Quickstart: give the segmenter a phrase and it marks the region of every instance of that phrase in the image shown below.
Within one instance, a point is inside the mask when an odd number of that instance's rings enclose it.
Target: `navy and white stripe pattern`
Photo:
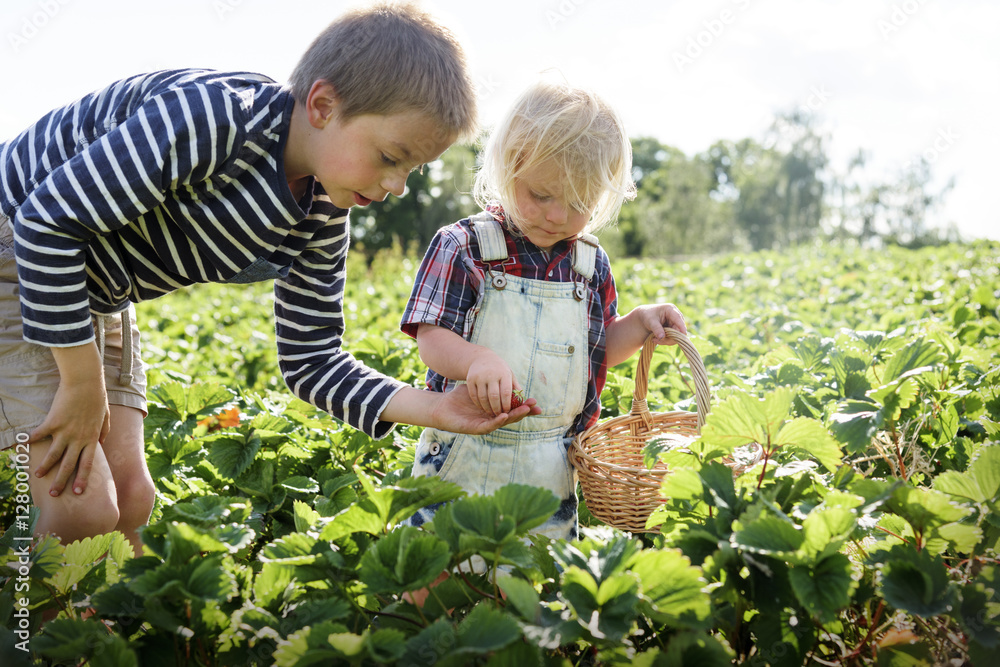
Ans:
[[[48,346],[72,346],[92,341],[91,312],[113,314],[136,302],[201,282],[248,282],[274,278],[278,354],[283,375],[294,393],[377,438],[393,428],[377,416],[403,384],[370,370],[340,348],[344,326],[342,304],[349,233],[347,211],[337,208],[315,181],[301,202],[295,202],[284,177],[283,152],[294,101],[288,91],[260,74],[173,70],[127,78],[48,114],[16,138],[0,145],[0,207],[14,222],[25,340]]]

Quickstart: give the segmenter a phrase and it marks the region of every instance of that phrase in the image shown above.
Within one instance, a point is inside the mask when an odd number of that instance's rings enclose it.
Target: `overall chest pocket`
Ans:
[[[289,271],[289,267],[279,267],[274,265],[265,258],[257,258],[253,263],[233,276],[223,281],[224,283],[246,284],[286,277]]]
[[[586,366],[587,351],[584,340],[566,343],[538,340],[535,345],[534,356],[529,375],[527,390],[528,395],[536,399],[543,410],[543,414],[532,418],[544,423],[550,419],[563,422],[568,416],[577,414],[582,410],[585,397],[587,375]]]

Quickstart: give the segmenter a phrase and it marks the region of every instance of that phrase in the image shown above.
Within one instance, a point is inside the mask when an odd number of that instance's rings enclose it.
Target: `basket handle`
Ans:
[[[695,394],[697,409],[697,421],[699,429],[703,426],[707,414],[710,408],[710,392],[706,373],[702,359],[694,346],[684,334],[672,328],[664,328],[666,337],[676,342],[687,357],[695,383]],[[651,333],[644,342],[635,373],[635,390],[633,396],[631,414],[641,417],[647,428],[652,426],[652,418],[646,400],[651,359],[657,342]]]

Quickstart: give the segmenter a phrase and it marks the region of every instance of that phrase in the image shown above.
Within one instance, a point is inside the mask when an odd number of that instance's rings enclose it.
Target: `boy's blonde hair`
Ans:
[[[619,115],[595,93],[584,89],[543,81],[535,84],[521,95],[490,135],[483,153],[483,165],[476,175],[474,194],[477,202],[485,208],[491,201],[499,201],[518,232],[522,217],[517,207],[515,184],[524,172],[549,160],[553,161],[564,178],[566,204],[581,212],[594,209],[585,231],[593,233],[614,222],[624,201],[635,197],[635,187],[632,177],[632,155],[631,144]]]
[[[298,103],[304,103],[314,82],[321,79],[332,85],[340,101],[340,118],[346,120],[365,114],[385,115],[409,111],[423,112],[442,125],[446,132],[461,138],[474,136],[476,129],[476,102],[475,87],[468,72],[465,53],[453,33],[416,5],[405,2],[379,2],[347,13],[334,20],[314,41],[303,55],[290,77],[291,92]]]

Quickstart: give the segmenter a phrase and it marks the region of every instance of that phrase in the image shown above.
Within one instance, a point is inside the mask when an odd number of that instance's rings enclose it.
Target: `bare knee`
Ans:
[[[139,409],[118,405],[111,405],[111,428],[103,444],[103,448],[117,489],[117,502],[120,512],[117,529],[128,535],[148,522],[155,499],[155,486],[145,463],[143,428],[143,414]]]
[[[119,517],[117,528],[127,534],[146,524],[151,514],[155,500],[155,486],[150,476],[147,473],[123,480],[116,480]]]
[[[49,495],[56,472],[54,468],[42,478],[31,476],[30,483],[33,500],[40,510],[39,518],[35,529],[38,534],[53,533],[66,543],[114,531],[119,519],[119,514],[116,488],[104,454],[99,448],[94,460],[86,490],[81,494],[73,493],[71,484],[58,496]],[[32,465],[37,466],[47,450],[48,442],[34,447],[31,451]]]
[[[119,511],[116,498],[104,488],[100,487],[92,487],[79,496],[67,492],[56,498],[46,498],[39,503],[40,515],[36,530],[39,534],[53,533],[65,543],[114,531],[119,521]]]
[[[73,521],[79,525],[78,531],[80,535],[63,538],[73,540],[85,537],[103,534],[114,531],[119,521],[119,508],[115,498],[104,495],[98,499],[90,499],[81,510],[74,512]],[[72,536],[72,529],[66,528],[64,532]]]

